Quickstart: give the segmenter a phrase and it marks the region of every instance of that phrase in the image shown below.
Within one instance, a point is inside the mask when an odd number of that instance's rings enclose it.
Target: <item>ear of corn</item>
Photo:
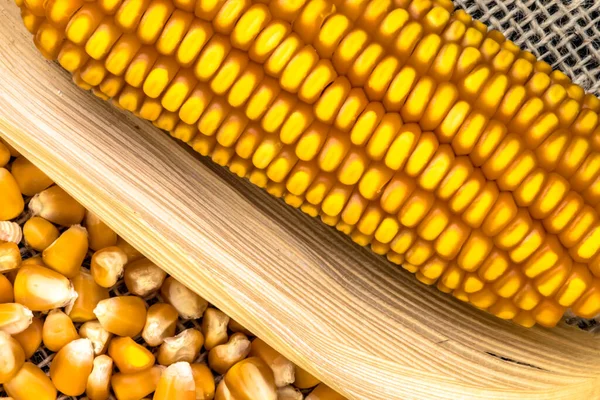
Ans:
[[[449,1],[355,2],[347,0],[311,0],[299,3],[210,2],[174,0],[131,2],[65,0],[22,4],[23,19],[42,55],[59,61],[81,86],[146,119],[191,145],[194,149],[304,211],[350,235],[353,240],[413,272],[419,280],[508,320],[529,311],[536,322],[549,327],[557,323],[567,306],[582,317],[600,313],[596,290],[600,276],[600,224],[599,101],[581,90],[565,76],[472,19],[462,11],[453,12]],[[79,223],[81,218],[65,218],[61,224]],[[42,212],[35,201],[32,209]]]

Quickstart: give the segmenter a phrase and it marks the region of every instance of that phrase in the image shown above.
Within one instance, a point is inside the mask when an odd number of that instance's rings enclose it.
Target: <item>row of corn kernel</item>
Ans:
[[[544,289],[539,289],[546,295],[554,293],[558,291],[563,283],[568,281],[568,276],[570,265],[563,262],[561,262],[554,268],[537,280],[536,287],[540,288],[544,287]],[[225,149],[217,147],[213,155],[213,159],[223,165],[227,163],[230,156],[231,158],[231,152],[227,153]],[[514,294],[519,290],[520,286],[526,284],[522,279],[514,281],[509,281],[513,286],[514,288],[507,292],[514,296]],[[560,280],[552,279],[555,273],[566,270],[566,272],[560,274]],[[536,259],[542,258],[543,252],[534,258],[528,263],[533,265]],[[211,147],[200,152],[206,155],[215,147]],[[450,246],[440,246],[441,249],[448,248],[455,248],[460,249],[460,246],[456,247]],[[544,286],[547,282],[551,282],[552,286],[549,288]],[[544,251],[553,251],[554,247],[551,246]],[[228,154],[225,158],[221,158],[218,160],[216,159],[224,154]],[[547,265],[543,267],[550,269],[553,265]],[[413,215],[413,213],[402,213],[402,215]],[[467,248],[473,249],[476,246],[467,246]],[[507,224],[511,221],[507,220],[502,223]],[[537,271],[536,275],[538,275],[544,271]],[[283,195],[275,192],[271,193],[277,195]],[[492,253],[491,257],[496,257],[496,255]],[[463,260],[469,258],[471,257],[463,257]],[[214,146],[214,141],[212,141],[212,146]],[[464,239],[468,236],[463,235]],[[582,290],[579,295],[583,294]],[[504,226],[500,226],[499,230]],[[258,184],[258,181],[253,182]],[[584,287],[589,287],[589,284]],[[486,259],[484,257],[480,260]],[[503,270],[506,270],[505,266]]]
[[[545,296],[556,294],[556,301],[562,306],[571,306],[582,294],[584,299],[573,308],[579,309],[589,303],[589,297],[595,291],[589,271],[582,265],[575,265],[571,271],[571,262],[564,258],[548,271],[540,274],[532,283],[528,283],[528,279],[514,267],[503,276],[511,263],[506,253],[492,249],[489,257],[483,261],[480,268],[465,272],[456,265],[445,271],[448,262],[433,256],[431,245],[419,239],[416,243],[416,232],[403,229],[396,237],[392,245],[394,250],[387,257],[412,272],[417,272],[417,278],[430,285],[441,277],[442,286],[452,289],[462,285],[462,291],[467,294],[484,290],[483,283],[495,281],[491,288],[494,292],[489,292],[488,298],[499,299],[503,306],[491,307],[491,311],[508,319],[522,315],[501,311],[506,308],[515,309],[516,305],[526,311],[533,310],[533,317],[526,321],[533,322],[537,317],[544,325],[553,325],[560,317],[562,308],[556,306],[550,318],[541,313],[547,305],[545,300],[540,307],[535,308],[542,299],[541,293]],[[301,199],[297,202],[288,201],[288,195],[281,186],[268,180],[264,173],[257,175],[260,170],[249,172],[248,167],[238,163],[244,160],[239,160],[235,165],[239,167],[238,174],[242,176],[249,175],[254,184],[266,188],[269,193],[278,197],[283,196],[288,203],[314,216],[318,215],[319,211]],[[370,244],[375,252],[383,254],[389,251],[390,246],[373,238],[373,234],[367,235],[342,222],[343,228],[338,227],[360,244],[365,245]],[[334,226],[339,220],[329,220],[327,215],[322,215],[323,221]],[[210,149],[206,149],[205,155],[210,155],[215,159],[216,151],[210,154]],[[509,300],[503,301],[512,297],[515,305]],[[480,308],[485,308],[482,303],[478,303]],[[596,309],[592,308],[589,312],[594,313]],[[224,166],[227,161],[220,160]],[[583,294],[589,288],[589,294]]]
[[[169,120],[170,119],[165,119],[165,122],[168,122]],[[138,92],[141,93],[141,92],[142,91]],[[94,75],[93,73],[92,75]],[[165,127],[167,127],[166,125]],[[271,153],[273,153],[272,151]],[[266,162],[265,163],[266,165]]]
[[[591,175],[585,171],[587,171],[587,169],[583,168],[585,169],[580,170],[580,175],[584,176],[588,176],[588,178],[591,176],[593,178],[594,175]],[[577,160],[577,157],[571,157],[571,159],[573,159]],[[588,163],[592,162],[591,161],[588,156]],[[138,93],[138,97],[141,92],[140,90]],[[168,125],[164,125],[162,126],[168,127]],[[586,154],[587,153],[583,153],[584,157]],[[578,161],[582,161],[584,160],[580,160]],[[585,182],[584,184],[581,185],[585,185]],[[570,146],[573,147],[575,146]],[[135,105],[135,102],[134,103]],[[135,107],[134,108],[135,110]]]
[[[118,399],[142,399],[153,394],[155,399],[209,399],[338,400],[344,399],[294,364],[218,310],[163,271],[125,242],[91,212],[87,211],[32,164],[3,142],[0,142],[1,167],[0,190],[0,307],[0,345],[5,363],[0,363],[0,381],[6,393],[15,400],[56,399],[59,393],[76,397],[85,394],[91,400],[108,399],[112,394]],[[45,355],[54,354],[49,366],[49,377],[35,364],[26,360],[36,358],[41,348]],[[154,299],[159,293],[159,301],[148,308],[144,299]],[[22,214],[27,203],[29,212]]]
[[[585,175],[584,173],[583,175]],[[588,173],[588,175],[589,175],[589,174]]]
[[[562,283],[562,281],[558,281],[558,282],[555,281],[558,286],[556,289],[560,288],[560,286]],[[566,280],[567,277],[565,275],[564,279]],[[163,127],[168,129],[168,127],[163,126]],[[518,290],[518,287],[517,288]],[[514,291],[513,292],[514,294]]]

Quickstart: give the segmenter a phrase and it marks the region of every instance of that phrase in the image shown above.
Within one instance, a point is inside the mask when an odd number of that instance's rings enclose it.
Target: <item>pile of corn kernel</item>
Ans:
[[[160,269],[120,237],[92,213],[86,210],[29,161],[0,139],[0,385],[0,399],[27,400],[44,400],[74,398],[132,400],[151,398],[159,400],[343,400],[343,397],[291,362],[243,327]]]

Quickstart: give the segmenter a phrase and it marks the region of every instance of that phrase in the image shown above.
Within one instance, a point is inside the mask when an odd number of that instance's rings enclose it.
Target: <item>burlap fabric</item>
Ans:
[[[464,9],[475,18],[504,33],[506,37],[568,75],[573,81],[595,95],[600,95],[600,1],[596,0],[455,0],[456,7]]]

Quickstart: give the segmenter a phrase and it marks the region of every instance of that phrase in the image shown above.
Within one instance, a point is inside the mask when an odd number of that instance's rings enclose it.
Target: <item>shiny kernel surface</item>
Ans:
[[[57,60],[72,73],[77,84],[147,119],[206,156],[307,213],[321,219],[416,274],[421,283],[434,285],[499,317],[530,326],[532,321],[551,326],[565,304],[578,304],[572,310],[590,316],[593,283],[571,276],[571,265],[578,265],[597,279],[600,229],[600,162],[597,155],[598,101],[541,62],[461,11],[452,13],[448,3],[423,1],[330,3],[320,0],[288,2],[161,0],[91,1],[62,0],[45,3],[25,2],[23,18],[43,56]],[[0,184],[14,191],[10,175],[6,174]],[[20,212],[21,204],[12,205],[12,214]]]

